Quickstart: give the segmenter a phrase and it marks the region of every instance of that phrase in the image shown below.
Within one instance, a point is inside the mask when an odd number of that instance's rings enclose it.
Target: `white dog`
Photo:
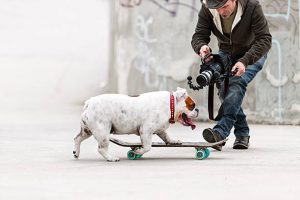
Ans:
[[[187,94],[187,90],[178,87],[176,92],[161,91],[146,93],[140,95],[136,97],[132,97],[118,94],[105,94],[90,98],[85,104],[81,120],[81,131],[74,139],[75,145],[75,149],[73,152],[75,158],[78,158],[80,153],[80,145],[82,141],[93,135],[98,142],[98,152],[108,161],[119,161],[119,158],[111,155],[108,152],[110,133],[115,134],[136,134],[140,136],[142,147],[134,150],[136,154],[144,154],[150,150],[152,143],[152,135],[157,134],[165,143],[170,144],[174,143],[178,144],[182,143],[179,141],[170,139],[170,138],[165,131],[171,123],[179,122],[186,126],[191,126],[193,130],[195,126],[189,117],[198,117],[198,109],[195,108],[195,103]]]

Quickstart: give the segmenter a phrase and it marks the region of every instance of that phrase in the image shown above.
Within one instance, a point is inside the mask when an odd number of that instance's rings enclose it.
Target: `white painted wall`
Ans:
[[[56,112],[58,107],[62,109],[67,109],[72,105],[81,105],[84,100],[91,96],[99,93],[107,80],[109,43],[109,0],[16,0],[1,0],[0,14],[0,102],[1,118],[10,118],[15,121],[17,116],[26,116]]]

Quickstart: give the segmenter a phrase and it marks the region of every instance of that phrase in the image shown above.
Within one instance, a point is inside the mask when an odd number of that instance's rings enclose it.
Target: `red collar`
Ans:
[[[169,123],[171,123],[171,124],[175,123],[174,114],[175,109],[174,102],[174,96],[172,92],[170,92],[170,104],[171,118],[169,119]]]

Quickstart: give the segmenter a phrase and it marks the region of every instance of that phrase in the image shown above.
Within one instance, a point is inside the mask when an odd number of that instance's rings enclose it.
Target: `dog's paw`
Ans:
[[[79,157],[79,152],[76,152],[74,149],[73,154],[74,158],[78,159]]]
[[[178,140],[171,140],[166,144],[182,144],[182,141]]]
[[[117,162],[121,160],[117,157],[115,156],[114,156],[108,156],[106,159],[107,161],[112,162]]]
[[[135,148],[134,153],[138,155],[142,155],[151,150],[149,149],[151,148],[147,148],[137,147],[139,148]]]

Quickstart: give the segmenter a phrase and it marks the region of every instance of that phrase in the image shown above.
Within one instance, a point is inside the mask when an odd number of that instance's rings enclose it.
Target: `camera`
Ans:
[[[186,79],[188,79],[188,85],[189,85],[191,89],[198,90],[208,85],[216,83],[217,87],[220,86],[221,82],[225,79],[226,76],[231,76],[230,72],[232,63],[231,58],[229,54],[221,54],[223,55],[215,54],[210,54],[208,55],[202,59],[202,63],[200,66],[200,70],[199,74],[196,79],[196,81],[198,84],[198,86],[194,86],[192,83],[192,77],[190,76]],[[206,59],[211,56],[212,56],[212,58],[209,62],[205,62]]]

